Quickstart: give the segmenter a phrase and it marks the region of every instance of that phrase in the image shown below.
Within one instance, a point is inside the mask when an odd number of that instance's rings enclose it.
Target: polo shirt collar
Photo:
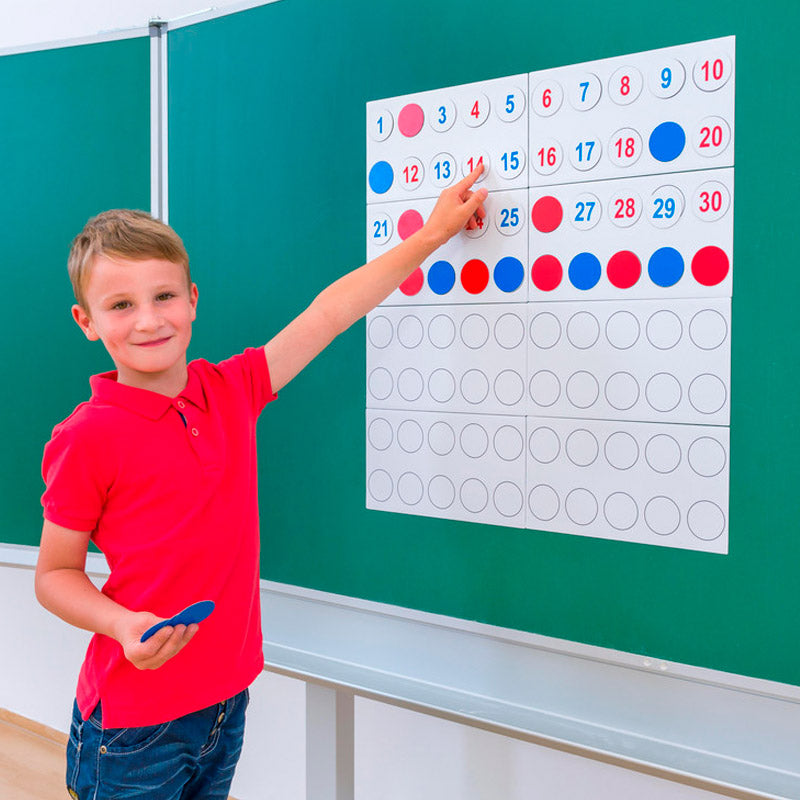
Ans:
[[[90,380],[93,400],[124,408],[154,421],[164,415],[177,399],[148,390],[117,383],[118,371],[112,371],[92,376]],[[188,366],[188,379],[186,387],[178,396],[190,402],[204,412],[207,408],[207,402],[200,379],[190,362]]]

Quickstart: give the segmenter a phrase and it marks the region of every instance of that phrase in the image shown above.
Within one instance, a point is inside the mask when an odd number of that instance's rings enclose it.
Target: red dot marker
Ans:
[[[532,209],[532,221],[536,229],[541,232],[546,233],[552,232],[561,224],[563,217],[563,209],[558,199],[552,196],[544,196],[535,202]]]
[[[423,227],[424,221],[421,214],[415,210],[411,209],[401,213],[397,226],[398,234],[403,241]]]
[[[563,269],[561,264],[555,256],[549,255],[543,255],[536,259],[532,267],[532,280],[537,289],[544,291],[552,291],[560,285],[563,277]]]
[[[693,275],[698,282],[705,286],[715,286],[722,282],[728,274],[729,268],[728,256],[723,250],[715,246],[708,246],[699,250],[692,260],[691,269]]]
[[[613,286],[622,289],[626,289],[631,287],[636,284],[641,276],[641,263],[639,259],[633,252],[627,251],[621,251],[614,254],[609,261],[607,267],[607,273],[609,280]]]
[[[465,290],[471,294],[479,294],[486,289],[489,281],[489,270],[486,264],[482,261],[478,259],[474,259],[467,262],[461,270],[461,283]]]
[[[402,135],[409,137],[413,137],[417,135],[423,127],[424,121],[424,113],[422,108],[416,104],[412,103],[405,106],[400,112],[398,116],[398,127]]]
[[[400,291],[407,296],[414,296],[421,290],[424,284],[424,274],[421,268],[417,268],[399,287]]]

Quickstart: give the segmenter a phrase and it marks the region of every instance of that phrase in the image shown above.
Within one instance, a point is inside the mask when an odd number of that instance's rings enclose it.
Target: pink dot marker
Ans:
[[[424,274],[421,268],[417,268],[399,287],[400,291],[407,296],[414,296],[421,290],[424,284]]]
[[[560,285],[563,277],[563,269],[561,263],[555,256],[549,255],[544,255],[537,258],[532,267],[532,281],[537,288],[543,291],[552,291]]]
[[[561,204],[558,199],[552,196],[544,196],[534,203],[532,211],[532,221],[536,229],[541,232],[546,233],[552,232],[561,224],[563,217],[563,210]]]
[[[641,275],[641,264],[639,259],[633,252],[627,251],[619,251],[612,256],[607,265],[607,274],[610,282],[616,287],[622,289],[626,289],[631,287],[636,284]]]
[[[420,106],[414,103],[410,103],[401,110],[398,117],[398,127],[402,135],[410,138],[416,136],[422,128],[424,123],[424,111]]]
[[[722,249],[714,246],[708,246],[700,249],[693,258],[691,266],[692,274],[699,283],[705,286],[715,286],[722,282],[728,274],[729,268],[729,263],[727,255]]]
[[[409,209],[402,213],[397,224],[398,235],[404,240],[408,238],[423,227],[424,221],[421,214],[417,211],[413,209]]]

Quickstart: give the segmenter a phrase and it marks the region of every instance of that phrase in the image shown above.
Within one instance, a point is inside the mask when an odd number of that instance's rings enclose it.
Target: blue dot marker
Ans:
[[[584,252],[575,256],[571,261],[568,268],[568,274],[570,281],[577,289],[586,290],[593,288],[599,281],[602,271],[601,263],[597,257],[590,253]]]
[[[170,618],[157,623],[144,632],[139,641],[143,643],[164,627],[182,625],[188,625],[202,622],[213,612],[215,605],[213,601],[200,601],[189,606],[177,614]]]
[[[654,284],[663,287],[670,287],[676,284],[683,275],[685,267],[683,258],[677,250],[671,247],[662,247],[654,252],[648,262],[648,273]]]
[[[522,285],[525,277],[525,269],[522,263],[515,257],[508,256],[501,259],[496,265],[494,269],[493,276],[495,283],[501,291],[508,293],[515,291]]]
[[[434,263],[429,269],[427,278],[429,286],[434,293],[438,295],[444,295],[450,292],[454,288],[456,277],[456,272],[452,265],[447,261],[441,260]]]
[[[379,161],[374,164],[370,170],[368,180],[370,188],[377,194],[382,194],[386,192],[391,188],[394,178],[392,167],[387,161]]]
[[[652,132],[649,139],[649,148],[653,157],[660,162],[669,162],[674,160],[683,152],[686,142],[686,135],[682,127],[677,123],[669,121],[659,124]]]

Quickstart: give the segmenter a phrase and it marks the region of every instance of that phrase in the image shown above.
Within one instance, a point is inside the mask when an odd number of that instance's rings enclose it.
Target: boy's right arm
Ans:
[[[156,669],[179,652],[191,639],[198,630],[198,624],[164,627],[144,643],[139,641],[142,634],[150,627],[164,619],[148,612],[132,612],[100,592],[85,573],[85,565],[90,533],[70,530],[45,519],[35,577],[36,598],[48,610],[74,626],[111,637],[120,643],[127,659],[140,669]]]

